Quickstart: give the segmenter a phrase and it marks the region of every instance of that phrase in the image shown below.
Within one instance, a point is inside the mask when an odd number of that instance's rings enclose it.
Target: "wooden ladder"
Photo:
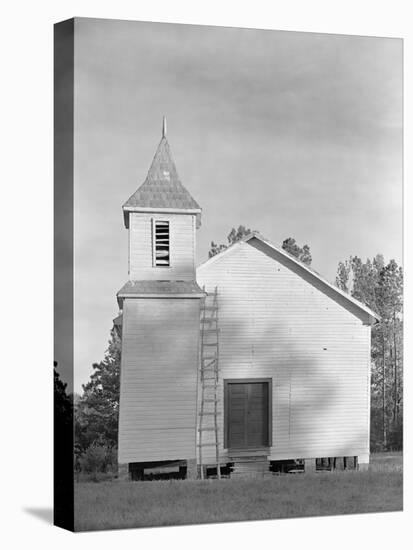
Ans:
[[[204,286],[205,298],[201,307],[200,324],[200,364],[199,369],[200,395],[198,419],[198,445],[197,462],[202,480],[205,476],[205,466],[203,458],[203,448],[215,446],[215,459],[217,470],[217,478],[221,477],[220,468],[218,422],[218,393],[219,371],[219,339],[218,316],[218,292],[216,287],[213,293],[205,292]],[[206,435],[209,431],[212,438],[205,442]]]

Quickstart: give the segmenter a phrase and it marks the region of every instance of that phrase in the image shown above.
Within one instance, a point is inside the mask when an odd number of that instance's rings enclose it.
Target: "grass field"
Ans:
[[[75,487],[75,527],[77,531],[134,527],[141,527],[268,519],[391,511],[401,511],[403,503],[402,472],[402,453],[384,453],[372,456],[369,472],[343,471],[277,476],[271,478],[199,481],[108,482],[96,483],[77,483]]]

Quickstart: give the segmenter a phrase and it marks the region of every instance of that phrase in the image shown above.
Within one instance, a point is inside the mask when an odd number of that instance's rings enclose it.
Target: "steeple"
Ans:
[[[173,461],[186,459],[191,466],[195,455],[195,427],[191,429],[197,414],[196,386],[199,357],[199,337],[200,303],[205,294],[196,283],[196,228],[201,209],[180,181],[166,136],[166,118],[162,124],[162,137],[144,182],[122,207],[128,232],[128,280],[117,294],[118,304],[122,312],[122,356],[119,407],[118,462],[124,470],[130,470],[130,464],[148,461]],[[150,388],[151,403],[143,397]],[[158,393],[153,393],[151,388],[159,388]]]
[[[172,281],[195,281],[195,252],[196,230],[200,224],[201,208],[182,184],[177,171],[166,136],[166,119],[164,116],[162,124],[162,136],[144,182],[126,202],[123,207],[125,225],[129,232],[129,280]]]
[[[163,121],[162,134],[162,138],[166,138],[167,127],[166,120],[166,116],[163,116]]]
[[[164,115],[162,127],[162,137],[157,149],[146,178],[144,182],[126,202],[123,206],[125,226],[129,228],[129,212],[163,212],[192,213],[197,215],[197,225],[200,225],[201,208],[182,184],[178,175],[175,164],[172,158],[170,147],[166,137],[167,126],[166,125],[166,118]]]

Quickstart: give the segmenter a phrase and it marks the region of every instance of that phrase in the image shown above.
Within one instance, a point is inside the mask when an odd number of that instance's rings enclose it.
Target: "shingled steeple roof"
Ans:
[[[123,206],[126,228],[128,225],[129,211],[175,211],[190,210],[197,214],[198,219],[200,216],[201,208],[182,184],[178,175],[175,164],[172,158],[170,147],[166,137],[166,121],[164,117],[163,126],[162,138],[159,144],[146,178],[144,182],[124,204]]]

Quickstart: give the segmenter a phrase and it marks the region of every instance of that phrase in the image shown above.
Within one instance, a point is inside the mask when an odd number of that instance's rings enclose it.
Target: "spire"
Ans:
[[[169,144],[166,138],[166,118],[164,115],[162,129],[162,138],[159,144],[144,182],[126,202],[123,206],[125,218],[125,224],[128,228],[130,211],[138,211],[143,208],[147,211],[159,211],[175,209],[179,211],[191,210],[197,212],[197,223],[199,224],[201,210],[198,204],[182,184],[178,175],[175,164],[172,158]]]

